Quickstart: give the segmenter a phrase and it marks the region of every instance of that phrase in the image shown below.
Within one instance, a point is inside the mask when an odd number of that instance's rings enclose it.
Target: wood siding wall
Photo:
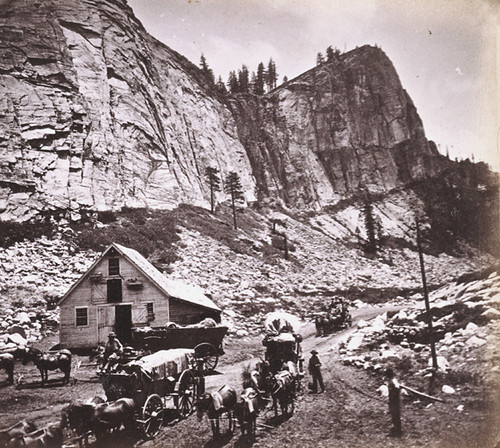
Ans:
[[[114,320],[114,307],[123,304],[130,304],[132,309],[132,325],[138,327],[143,326],[162,327],[168,322],[173,322],[183,325],[195,323],[206,317],[211,317],[220,322],[220,313],[184,301],[168,297],[159,288],[124,257],[119,256],[120,264],[120,276],[109,276],[108,267],[108,257],[104,257],[86,276],[82,282],[78,285],[60,306],[60,342],[64,347],[75,348],[90,348],[95,347],[100,343],[105,343],[109,331],[117,331],[113,328]],[[118,303],[107,303],[107,279],[122,279],[122,301]],[[88,307],[88,326],[76,326],[76,310],[80,307]],[[142,282],[142,288],[138,289],[127,287],[127,280],[133,279]],[[153,302],[154,321],[148,321],[147,304]],[[103,326],[103,320],[110,320],[109,326]]]
[[[120,256],[120,276],[108,277],[108,257],[103,258],[60,306],[60,343],[64,346],[72,348],[79,348],[94,347],[99,343],[106,342],[98,338],[98,329],[97,306],[114,307],[120,303],[107,303],[107,278],[122,278],[122,304],[132,304],[132,325],[137,326],[160,326],[171,320],[169,313],[169,299],[160,289],[139,271],[126,259]],[[88,326],[76,327],[76,307],[88,307]],[[126,286],[129,279],[136,279],[142,282],[142,289],[131,289]],[[147,303],[153,303],[155,320],[148,323],[147,316]],[[92,280],[99,272],[102,280]]]
[[[209,317],[213,318],[218,322],[220,319],[219,313],[188,303],[174,298],[170,298],[170,317],[171,321],[182,325],[197,323],[204,318]]]

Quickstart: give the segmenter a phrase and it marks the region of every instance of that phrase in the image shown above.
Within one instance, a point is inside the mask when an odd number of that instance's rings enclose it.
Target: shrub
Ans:
[[[0,221],[0,247],[8,247],[18,242],[26,240],[33,240],[41,237],[42,236],[50,237],[54,234],[56,229],[54,224],[51,221],[49,217],[40,219],[27,221],[29,222],[20,223],[9,221]]]
[[[114,242],[136,250],[151,261],[156,266],[163,270],[167,269],[168,265],[177,259],[175,243],[180,240],[174,213],[169,211],[151,212],[145,209],[126,209],[117,215],[117,221],[101,229],[96,229],[80,225],[76,227],[77,232],[75,237],[75,242],[80,249],[91,249],[97,251],[101,251]]]
[[[117,218],[116,213],[112,211],[101,211],[103,212],[98,212],[98,220],[103,223],[106,224],[113,223],[111,222],[116,222]]]

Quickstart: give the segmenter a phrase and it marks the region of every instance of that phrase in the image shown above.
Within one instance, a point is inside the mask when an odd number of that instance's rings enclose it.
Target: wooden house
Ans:
[[[203,292],[200,288],[188,285],[168,278],[161,273],[137,251],[114,243],[110,245],[88,270],[67,292],[59,302],[60,310],[60,346],[71,348],[90,348],[106,342],[109,332],[114,331],[123,343],[131,341],[132,327],[160,327],[171,321],[183,325],[196,323],[207,317],[220,321],[220,310]]]

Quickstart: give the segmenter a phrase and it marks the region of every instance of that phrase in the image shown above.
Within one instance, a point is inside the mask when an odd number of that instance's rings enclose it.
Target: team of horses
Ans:
[[[196,401],[196,411],[199,421],[206,414],[210,422],[214,440],[221,435],[221,422],[227,421],[227,433],[233,433],[237,422],[242,434],[255,435],[259,413],[271,404],[277,418],[279,410],[284,418],[293,414],[296,395],[300,387],[300,379],[295,365],[291,362],[283,364],[281,371],[272,371],[268,361],[261,361],[251,368],[247,365],[242,374],[243,390],[239,397],[233,388],[225,386],[214,392],[204,394]],[[80,444],[87,444],[89,435],[93,434],[98,441],[103,440],[105,436],[122,427],[131,429],[136,427],[136,404],[132,398],[120,398],[110,403],[101,398],[95,398],[90,401],[70,403],[63,411],[60,422],[51,423],[42,428],[37,428],[31,423],[23,421],[0,432],[0,448],[36,447],[41,448],[61,448],[63,440],[63,429],[67,428],[77,436]],[[71,352],[67,350],[46,353],[34,348],[26,348],[14,354],[0,354],[0,368],[5,369],[10,383],[14,382],[14,368],[15,358],[20,358],[25,366],[30,361],[39,369],[43,386],[48,380],[48,371],[60,370],[64,373],[63,384],[69,383],[71,368]]]
[[[300,388],[300,377],[295,366],[291,369],[287,362],[282,369],[273,374],[267,361],[261,361],[252,369],[248,367],[242,371],[243,391],[238,399],[236,391],[232,388],[226,385],[211,393],[204,394],[198,401],[196,405],[196,413],[200,422],[205,413],[210,422],[214,439],[221,435],[220,427],[222,421],[227,420],[227,432],[232,433],[235,426],[233,422],[237,421],[242,433],[254,437],[257,426],[257,415],[271,403],[277,418],[280,410],[285,419],[294,413],[294,403],[297,393]]]

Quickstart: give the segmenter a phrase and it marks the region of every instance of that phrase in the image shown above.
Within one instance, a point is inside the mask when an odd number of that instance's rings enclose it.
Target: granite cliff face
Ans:
[[[280,196],[287,204],[298,206],[315,204],[321,207],[363,188],[378,192],[385,192],[409,182],[435,174],[442,164],[425,137],[422,123],[410,98],[402,87],[393,65],[384,53],[378,48],[366,46],[340,56],[334,61],[315,68],[287,83],[264,97],[239,97],[232,100],[231,105],[237,119],[240,139],[247,150],[259,188],[263,193]]]
[[[22,221],[42,212],[68,211],[77,219],[83,211],[134,207],[171,208],[180,203],[206,204],[210,196],[203,177],[206,166],[218,166],[223,177],[231,170],[239,173],[249,201],[256,193],[281,198],[290,206],[316,208],[336,202],[363,187],[382,192],[439,172],[441,158],[430,148],[414,105],[402,87],[390,60],[379,48],[363,47],[340,56],[336,61],[315,68],[262,97],[240,95],[226,99],[218,97],[205,82],[197,67],[175,52],[148,35],[124,0],[0,0],[0,219]]]
[[[70,209],[77,218],[80,211],[88,209],[109,209],[127,206],[173,207],[180,202],[203,203],[206,195],[203,177],[204,166],[218,166],[223,173],[233,170],[240,172],[245,190],[253,192],[251,169],[244,149],[239,142],[235,124],[229,110],[208,93],[197,68],[181,56],[149,36],[124,1],[36,0],[2,1],[0,5],[0,209],[3,219],[24,220],[40,211]]]

